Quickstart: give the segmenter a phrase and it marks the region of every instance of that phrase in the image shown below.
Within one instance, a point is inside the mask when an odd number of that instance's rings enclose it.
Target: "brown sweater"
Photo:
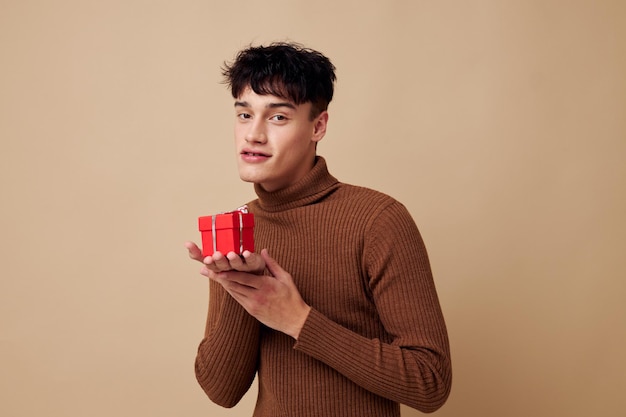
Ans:
[[[211,282],[206,334],[199,347],[196,363],[197,379],[208,396],[216,403],[225,407],[233,407],[248,390],[257,372],[259,391],[254,417],[282,416],[297,417],[400,416],[399,402],[428,413],[437,409],[447,400],[451,385],[451,365],[447,332],[432,277],[426,250],[416,226],[405,207],[390,197],[372,190],[341,183],[329,174],[324,159],[318,156],[314,169],[300,183],[271,194],[255,186],[258,199],[248,204],[255,217],[255,245],[257,249],[265,248],[293,278],[303,298],[312,308],[297,341],[286,335],[263,326],[240,306],[218,285]]]

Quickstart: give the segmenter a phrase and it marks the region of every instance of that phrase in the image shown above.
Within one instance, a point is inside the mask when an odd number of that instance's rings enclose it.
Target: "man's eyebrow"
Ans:
[[[275,103],[270,103],[265,107],[269,108],[273,108],[286,107],[291,109],[296,110],[296,106],[293,103],[289,102],[277,102]]]
[[[296,110],[296,106],[293,103],[289,102],[276,102],[274,103],[270,103],[266,105],[266,108],[275,108],[286,107],[291,109]],[[237,107],[250,107],[250,104],[246,101],[235,101],[234,106]]]

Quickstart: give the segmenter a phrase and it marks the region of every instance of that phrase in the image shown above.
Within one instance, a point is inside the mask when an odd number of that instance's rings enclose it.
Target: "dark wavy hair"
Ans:
[[[332,99],[334,90],[334,83],[336,79],[335,67],[327,57],[320,53],[296,43],[275,42],[267,46],[251,46],[239,52],[232,63],[226,62],[222,70],[224,81],[230,88],[233,98],[238,98],[243,92],[245,88],[249,87],[258,95],[272,95],[290,100],[298,105],[308,102],[312,102],[311,120],[327,109]]]

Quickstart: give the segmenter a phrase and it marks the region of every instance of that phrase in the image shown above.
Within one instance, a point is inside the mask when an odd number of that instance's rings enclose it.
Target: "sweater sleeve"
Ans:
[[[196,377],[200,385],[210,399],[217,404],[229,408],[237,404],[250,387],[257,371],[259,345],[260,323],[250,315],[217,283],[210,281],[209,306],[205,335],[199,346],[195,363],[195,369]]]
[[[364,268],[369,276],[369,287],[380,318],[392,342],[386,343],[378,339],[368,339],[333,321],[315,309],[311,310],[294,348],[324,362],[367,390],[386,398],[405,404],[424,412],[432,412],[441,407],[448,397],[451,387],[451,366],[448,336],[433,280],[426,250],[418,230],[408,211],[399,202],[395,202],[378,213],[372,221],[366,237],[363,258]]]

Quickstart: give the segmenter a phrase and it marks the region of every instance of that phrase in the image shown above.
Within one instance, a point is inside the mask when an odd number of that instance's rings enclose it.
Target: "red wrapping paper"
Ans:
[[[198,218],[199,229],[202,237],[202,250],[203,256],[212,256],[214,252],[218,251],[225,255],[230,252],[234,252],[241,255],[246,250],[254,253],[254,214],[242,211],[235,211],[209,216],[203,216]]]

